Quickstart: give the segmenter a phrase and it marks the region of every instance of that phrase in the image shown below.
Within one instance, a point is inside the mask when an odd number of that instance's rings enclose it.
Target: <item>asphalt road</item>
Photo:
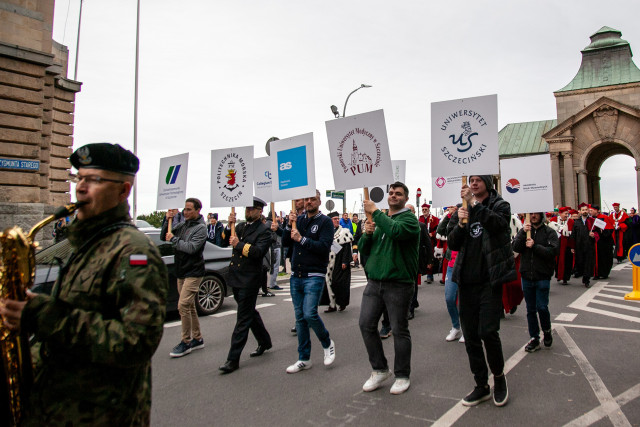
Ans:
[[[444,340],[451,326],[444,300],[444,287],[438,283],[421,285],[419,293],[420,307],[410,325],[413,345],[411,387],[404,395],[390,395],[391,379],[375,392],[365,393],[361,390],[371,371],[358,326],[361,297],[365,282],[362,270],[354,270],[350,304],[345,312],[320,313],[336,345],[336,362],[330,367],[323,366],[321,346],[312,332],[312,369],[295,374],[286,374],[285,368],[297,360],[297,338],[289,332],[294,322],[288,286],[275,297],[258,299],[259,310],[275,346],[260,358],[248,358],[256,346],[254,338],[250,337],[240,362],[240,369],[228,375],[220,375],[217,368],[225,361],[235,320],[235,302],[229,297],[216,315],[199,318],[206,347],[180,359],[170,359],[169,352],[180,340],[180,322],[168,321],[161,344],[153,359],[153,391],[152,426],[382,426],[457,425],[461,426],[508,425],[640,426],[640,301],[623,301],[623,296],[632,290],[632,268],[627,262],[615,267],[609,279],[597,281],[587,291],[576,278],[566,287],[553,281],[550,298],[554,342],[552,347],[530,354],[522,350],[528,339],[524,300],[514,315],[509,315],[502,321],[501,332],[510,397],[509,403],[503,408],[495,407],[491,400],[472,408],[463,407],[459,402],[474,386],[464,345]],[[383,343],[389,363],[393,367],[393,337]]]

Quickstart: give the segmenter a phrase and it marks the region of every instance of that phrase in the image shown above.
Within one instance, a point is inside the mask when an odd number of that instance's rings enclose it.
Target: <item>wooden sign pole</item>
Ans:
[[[526,213],[525,218],[525,223],[531,223],[530,213]],[[531,231],[527,231],[527,239],[530,239],[531,237]]]
[[[468,210],[468,203],[466,199],[463,199],[462,202],[462,207],[466,210]],[[464,175],[462,177],[462,184],[463,186],[467,185],[467,177],[468,176]],[[468,220],[468,218],[465,218],[461,220],[462,224],[467,224]]]
[[[295,200],[292,200],[291,202],[291,206],[292,206],[291,210],[297,215],[297,213],[295,205]],[[295,219],[290,225],[292,230],[297,230],[297,227]]]
[[[235,220],[231,225],[230,229],[231,231],[231,236],[235,236],[236,235],[235,226]],[[233,207],[231,208],[231,212],[235,217],[235,207]]]

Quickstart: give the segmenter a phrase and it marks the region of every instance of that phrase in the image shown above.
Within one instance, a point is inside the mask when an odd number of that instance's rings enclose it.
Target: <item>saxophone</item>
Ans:
[[[34,284],[35,270],[35,251],[39,244],[34,240],[35,236],[43,227],[51,222],[70,215],[87,202],[77,202],[57,208],[54,214],[37,223],[26,235],[20,227],[10,227],[0,233],[0,244],[1,250],[0,263],[0,298],[22,301],[27,299],[26,291]],[[19,425],[24,416],[25,407],[33,380],[33,371],[28,336],[25,331],[13,331],[6,327],[0,318],[0,357],[2,361],[0,375],[5,378],[0,378],[0,419],[9,420],[9,425],[14,426]]]

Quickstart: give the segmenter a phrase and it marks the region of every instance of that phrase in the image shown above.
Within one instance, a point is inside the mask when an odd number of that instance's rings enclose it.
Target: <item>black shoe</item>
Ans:
[[[500,376],[494,376],[494,387],[493,396],[494,404],[499,407],[506,405],[508,401],[508,389],[507,384],[506,377],[504,373]]]
[[[517,308],[517,306],[515,306],[512,308],[511,309],[509,313],[512,315],[516,312]]]
[[[585,283],[584,281],[584,285],[586,288],[590,288],[591,286],[591,285],[590,281],[586,281]]]
[[[219,367],[219,369],[222,373],[223,374],[227,374],[232,372],[238,369],[239,367],[239,362],[237,361],[233,361],[227,360],[223,365]]]
[[[551,347],[553,342],[552,331],[550,330],[546,331],[543,331],[544,336],[543,341],[545,347]]]
[[[272,348],[272,344],[267,344],[269,345],[258,345],[258,346],[255,351],[250,353],[250,357],[257,357],[261,356],[264,352]]]
[[[473,391],[463,398],[462,403],[465,406],[475,406],[480,403],[490,399],[491,395],[490,389],[488,385],[483,386],[476,386]]]
[[[276,295],[272,293],[267,291],[267,292],[262,294],[262,297],[273,297]]]
[[[565,281],[562,281],[561,285],[565,285],[564,286],[568,285],[568,283],[565,279]]]
[[[325,313],[329,313],[337,311],[337,309],[338,308],[334,307],[329,306],[328,308],[324,310]]]
[[[408,320],[410,320],[414,318],[415,316],[415,315],[414,311],[410,311],[407,317]]]
[[[297,330],[295,326],[291,328],[290,332],[294,334],[295,335],[297,334]]]
[[[529,342],[526,345],[524,349],[527,352],[532,353],[538,350],[540,350],[540,343],[539,339],[535,338],[531,338]]]
[[[346,306],[342,306],[338,305],[338,308],[337,308],[339,312],[341,312],[345,310],[346,308]]]

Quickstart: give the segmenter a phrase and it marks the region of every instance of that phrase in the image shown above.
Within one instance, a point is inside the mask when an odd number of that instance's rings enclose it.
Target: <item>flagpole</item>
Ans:
[[[139,58],[139,38],[140,16],[140,0],[137,0],[137,11],[136,34],[135,68],[134,116],[134,125],[133,146],[134,154],[137,156],[138,111],[138,80]],[[134,224],[137,217],[137,184],[138,180],[136,179],[133,186],[133,218]]]

